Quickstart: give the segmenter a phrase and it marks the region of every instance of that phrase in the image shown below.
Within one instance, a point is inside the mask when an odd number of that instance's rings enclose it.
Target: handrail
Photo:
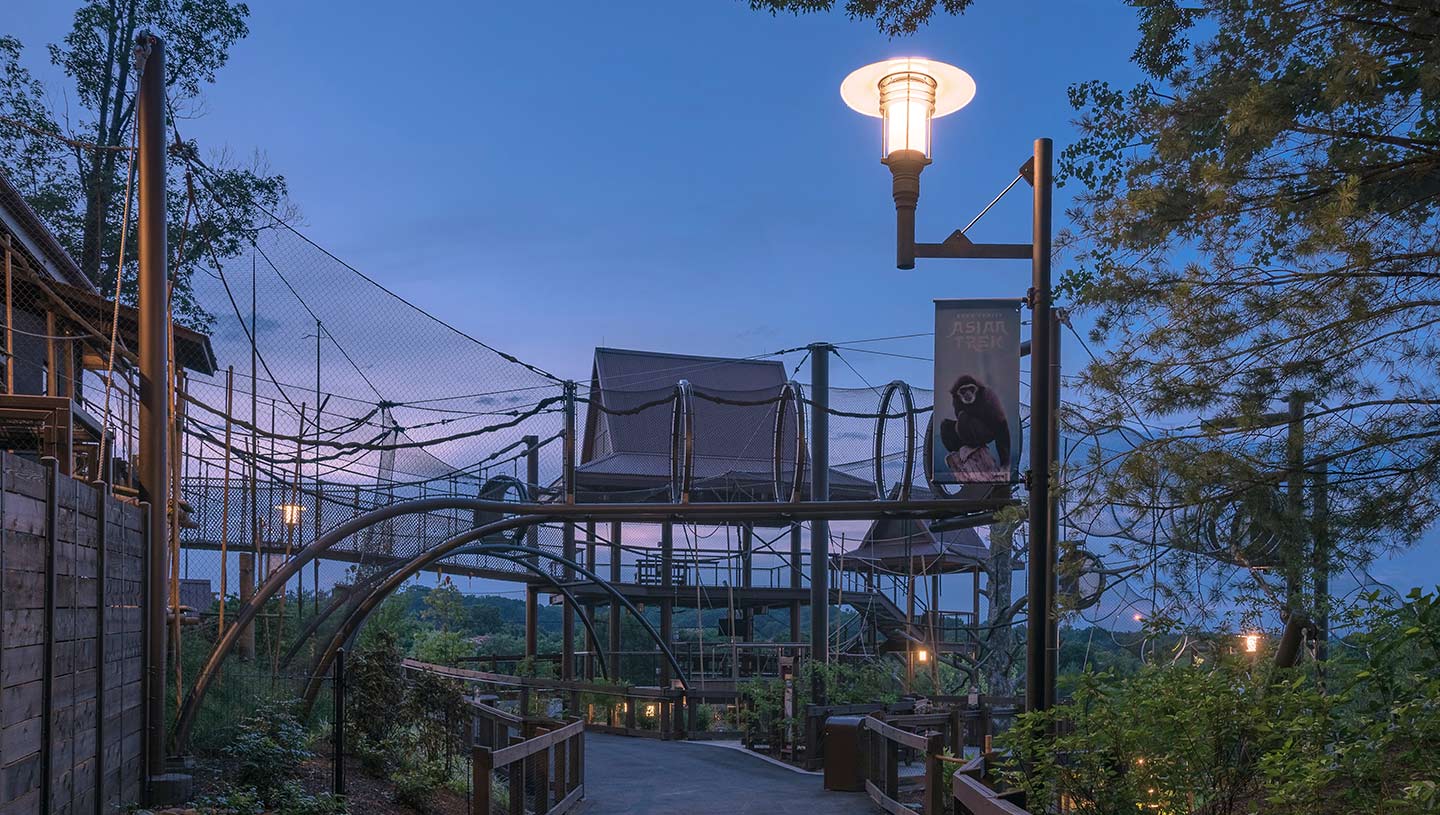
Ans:
[[[492,768],[497,769],[532,755],[563,741],[579,733],[583,733],[585,723],[581,720],[577,720],[556,730],[536,736],[520,743],[496,750],[491,751]]]
[[[560,815],[573,809],[584,797],[584,720],[577,720],[555,730],[535,736],[519,743],[497,749],[476,745],[472,749],[472,792],[470,806],[470,815],[490,815],[492,802],[492,778],[495,771],[503,771],[512,813],[532,811],[539,815]],[[533,807],[526,807],[527,792],[534,797]]]
[[[596,683],[501,674],[458,668],[423,662],[409,658],[402,660],[403,669],[426,671],[451,678],[498,685],[546,690],[559,690],[585,692],[609,695],[670,700],[684,695],[682,690],[611,685]]]
[[[946,745],[945,733],[938,731],[928,731],[923,735],[909,732],[886,722],[872,715],[867,715],[860,721],[860,735],[862,755],[861,767],[865,778],[865,788],[874,803],[885,811],[899,815],[913,811],[900,801],[899,754],[902,748],[921,752],[925,757],[925,778],[923,798],[925,815],[944,815],[947,792],[944,788],[945,768],[940,760]]]

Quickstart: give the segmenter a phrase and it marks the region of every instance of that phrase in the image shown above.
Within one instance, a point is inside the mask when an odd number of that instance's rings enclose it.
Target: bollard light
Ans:
[[[882,162],[892,171],[892,190],[897,216],[897,268],[914,268],[914,215],[919,195],[919,174],[931,161],[931,124],[933,120],[961,109],[975,97],[976,85],[968,73],[952,65],[919,57],[901,57],[870,64],[853,72],[844,79],[840,89],[842,98],[849,107],[865,115],[882,119]]]

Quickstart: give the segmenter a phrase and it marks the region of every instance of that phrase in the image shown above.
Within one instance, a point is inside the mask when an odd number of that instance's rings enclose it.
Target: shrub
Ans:
[[[253,788],[264,802],[271,803],[277,800],[285,782],[298,777],[300,765],[314,755],[308,750],[309,738],[305,729],[290,711],[289,706],[269,710],[243,720],[229,743],[220,752],[231,763],[229,777],[236,786]]]
[[[1134,676],[1083,674],[1069,703],[1045,712],[1023,714],[998,743],[1009,753],[1001,771],[1005,781],[1024,790],[1029,802],[1068,800],[1075,815],[1099,815],[1150,810],[1178,813],[1285,815],[1380,812],[1409,815],[1439,812],[1434,769],[1440,766],[1440,606],[1434,595],[1414,591],[1403,603],[1370,595],[1361,607],[1337,618],[1337,629],[1357,631],[1333,643],[1326,688],[1310,669],[1277,670],[1234,655],[1215,658],[1204,665],[1179,663],[1146,667]]]

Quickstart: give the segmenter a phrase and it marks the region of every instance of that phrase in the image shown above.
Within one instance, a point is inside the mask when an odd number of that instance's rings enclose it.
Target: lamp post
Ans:
[[[1033,229],[1030,243],[981,244],[972,242],[965,233],[969,226],[956,230],[940,243],[915,242],[915,211],[919,198],[919,177],[931,160],[933,120],[961,109],[975,97],[976,86],[970,75],[955,66],[919,57],[903,57],[877,62],[854,71],[841,83],[841,97],[852,110],[884,120],[882,163],[891,170],[897,232],[897,269],[913,269],[916,258],[944,258],[1029,259],[1032,266],[1032,286],[1026,300],[1032,309],[1030,467],[1026,480],[1029,496],[1029,525],[1026,702],[1028,710],[1046,709],[1054,702],[1054,673],[1051,669],[1059,646],[1054,621],[1058,515],[1050,486],[1051,474],[1056,465],[1056,407],[1058,403],[1058,335],[1051,315],[1052,140],[1036,139],[1032,155],[1017,171],[1033,188]]]

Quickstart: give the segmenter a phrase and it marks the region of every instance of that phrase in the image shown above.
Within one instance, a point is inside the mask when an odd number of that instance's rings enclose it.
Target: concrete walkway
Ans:
[[[635,738],[591,733],[586,735],[586,800],[578,812],[588,815],[779,815],[790,812],[799,815],[871,815],[878,811],[864,793],[824,792],[821,776],[793,772],[742,752],[692,743]]]

